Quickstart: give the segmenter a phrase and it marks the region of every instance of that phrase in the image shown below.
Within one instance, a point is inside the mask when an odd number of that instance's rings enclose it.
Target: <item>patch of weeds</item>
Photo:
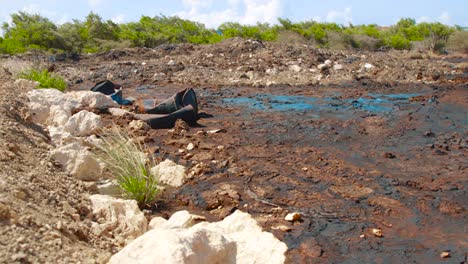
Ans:
[[[67,87],[67,84],[64,79],[60,76],[51,73],[47,70],[46,69],[41,71],[39,70],[32,69],[19,73],[18,77],[21,78],[35,81],[39,82],[39,84],[38,88],[53,88],[59,90],[63,92]]]
[[[133,141],[126,132],[118,128],[114,127],[110,131],[102,133],[102,143],[97,147],[101,152],[97,154],[98,158],[103,161],[108,169],[117,179],[118,183],[126,198],[132,199],[136,200],[141,208],[142,208],[154,202],[159,190],[158,184],[156,176],[151,173],[151,169],[155,164],[153,159],[147,160],[144,153],[144,146]]]

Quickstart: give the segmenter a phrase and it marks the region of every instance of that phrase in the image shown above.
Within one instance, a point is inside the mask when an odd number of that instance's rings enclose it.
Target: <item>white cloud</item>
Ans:
[[[451,20],[451,18],[450,14],[446,11],[445,11],[438,17],[438,21],[439,21],[445,24],[450,24]]]
[[[450,14],[446,11],[443,11],[437,18],[431,17],[433,18],[426,16],[422,16],[415,21],[418,23],[427,22],[431,23],[432,22],[440,22],[447,25],[451,25],[452,23]]]
[[[60,14],[54,11],[49,10],[41,7],[37,4],[33,3],[23,7],[20,11],[27,12],[25,13],[32,14],[38,14],[45,17],[49,19],[53,22],[60,25],[70,21],[70,20],[66,14]]]
[[[243,0],[246,7],[245,13],[241,19],[241,22],[247,24],[254,24],[259,21],[263,22],[274,23],[278,20],[277,19],[281,13],[281,4],[279,0],[264,1],[258,0]]]
[[[422,16],[417,19],[416,20],[417,23],[429,22],[432,20],[428,17],[426,16]]]
[[[101,6],[102,0],[88,0],[88,5],[93,8],[95,8],[99,6],[100,4]]]
[[[123,14],[118,14],[111,18],[111,19],[113,22],[119,24],[125,22],[126,16]]]
[[[343,24],[347,24],[352,22],[352,8],[350,7],[348,7],[341,11],[337,10],[335,10],[329,11],[326,16],[326,19],[324,19],[328,22],[334,22]]]
[[[56,12],[48,10],[42,8],[37,4],[33,4],[35,3],[24,6],[24,7],[20,10],[29,14],[39,14],[45,16],[49,18],[50,17],[56,16],[57,14]]]
[[[278,18],[281,14],[281,0],[228,0],[228,7],[223,10],[211,10],[214,2],[211,0],[206,1],[202,0],[183,0],[183,3],[186,8],[186,10],[173,14],[183,18],[193,20],[203,23],[208,27],[216,27],[225,22],[238,22],[244,24],[254,24],[258,22],[276,23]]]

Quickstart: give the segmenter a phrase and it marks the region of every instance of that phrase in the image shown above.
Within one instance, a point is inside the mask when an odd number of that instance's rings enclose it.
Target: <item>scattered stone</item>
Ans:
[[[109,108],[108,110],[111,115],[115,116],[122,117],[126,115],[128,115],[133,116],[134,114],[124,109],[116,108]]]
[[[115,198],[105,195],[95,194],[97,195],[91,195],[90,198],[92,205],[92,212],[95,219],[98,219],[98,223],[93,223],[93,232],[97,235],[110,235],[112,233],[121,237],[128,241],[129,241],[145,233],[147,229],[147,222],[146,218],[139,208],[135,200],[127,200]]]
[[[290,71],[299,72],[303,69],[298,65],[290,65],[289,68]]]
[[[224,133],[227,131],[224,129],[213,129],[215,130],[210,130],[205,133],[209,134]]]
[[[337,71],[342,70],[343,69],[343,65],[341,64],[335,64],[333,67],[334,70]]]
[[[381,229],[373,228],[372,227],[372,231],[371,229],[373,235],[377,237],[383,237],[383,234]]]
[[[79,144],[75,142],[58,148],[52,151],[51,154],[52,158],[56,161],[68,172],[74,177],[80,180],[84,180],[93,181],[97,180],[100,176],[102,171],[100,163],[96,159],[94,155]]]
[[[174,60],[170,60],[167,64],[168,66],[172,66],[176,65],[176,62]]]
[[[370,70],[371,69],[375,67],[373,65],[369,63],[365,63],[364,66],[364,67],[366,70]]]
[[[171,160],[167,159],[151,169],[152,174],[157,177],[159,182],[173,187],[179,187],[183,185],[188,177],[186,173],[186,167],[177,164]]]
[[[284,219],[287,221],[293,222],[300,221],[301,219],[301,214],[297,212],[292,212],[294,213],[290,213],[286,215]]]
[[[113,101],[111,97],[99,92],[87,91],[73,91],[75,92],[70,92],[65,95],[69,96],[79,102],[82,107],[89,107],[95,109],[105,109],[111,107],[118,107],[118,104],[114,101]]]
[[[326,60],[323,64],[319,64],[317,67],[320,71],[324,71],[330,68],[332,64],[332,61],[330,60]]]
[[[193,143],[189,143],[186,148],[188,151],[193,150],[195,146],[194,145]]]
[[[280,225],[271,227],[273,230],[279,230],[284,232],[288,232],[292,230],[291,227],[284,225]]]
[[[149,131],[151,128],[147,123],[141,120],[134,120],[130,122],[128,126],[128,129],[135,131]]]
[[[67,132],[74,136],[85,136],[90,135],[90,133],[101,126],[101,118],[100,116],[86,110],[82,110],[71,117],[68,121],[64,126],[64,132]]]
[[[451,256],[450,251],[443,251],[440,255],[441,258],[450,258]]]
[[[271,68],[273,69],[267,69],[265,72],[266,74],[272,76],[277,75],[278,72],[276,68]]]

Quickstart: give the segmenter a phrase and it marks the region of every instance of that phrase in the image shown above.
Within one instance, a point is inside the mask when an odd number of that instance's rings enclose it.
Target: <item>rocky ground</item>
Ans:
[[[100,54],[83,55],[80,61],[56,61],[26,54],[20,60],[46,63],[48,67],[66,78],[72,90],[87,90],[97,81],[108,79],[123,85],[124,95],[139,98],[165,98],[182,88],[193,87],[197,93],[201,111],[199,126],[191,127],[180,124],[174,129],[140,131],[133,136],[149,146],[158,161],[170,159],[187,168],[191,177],[183,187],[167,189],[156,206],[145,213],[148,219],[157,216],[167,218],[177,211],[184,209],[203,216],[210,221],[219,221],[238,209],[250,213],[266,231],[271,232],[288,246],[287,263],[392,263],[396,262],[451,263],[466,263],[466,174],[468,83],[467,73],[468,59],[466,54],[441,55],[393,51],[375,53],[319,50],[303,45],[271,44],[247,40],[233,39],[212,46],[170,45],[152,49],[114,50]],[[2,193],[0,197],[1,237],[0,260],[4,262],[92,262],[104,262],[122,246],[122,242],[107,236],[98,236],[91,231],[93,218],[88,195],[96,191],[89,183],[78,181],[66,174],[47,154],[52,147],[46,131],[28,120],[25,93],[7,72],[2,72],[0,93],[1,149],[0,156]],[[105,121],[127,126],[132,119],[99,113]],[[300,221],[286,221],[285,215],[294,212],[300,214]]]

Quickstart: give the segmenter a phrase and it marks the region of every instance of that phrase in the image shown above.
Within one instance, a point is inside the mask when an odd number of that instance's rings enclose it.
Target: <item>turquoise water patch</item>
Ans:
[[[367,97],[352,98],[342,100],[335,96],[322,98],[314,97],[264,94],[260,94],[253,97],[247,97],[227,98],[223,99],[223,103],[229,105],[245,106],[255,110],[292,111],[303,111],[314,110],[319,111],[360,110],[372,113],[380,113],[389,112],[399,108],[400,105],[409,103],[410,98],[421,95],[421,93],[395,94],[385,94],[369,93]]]

